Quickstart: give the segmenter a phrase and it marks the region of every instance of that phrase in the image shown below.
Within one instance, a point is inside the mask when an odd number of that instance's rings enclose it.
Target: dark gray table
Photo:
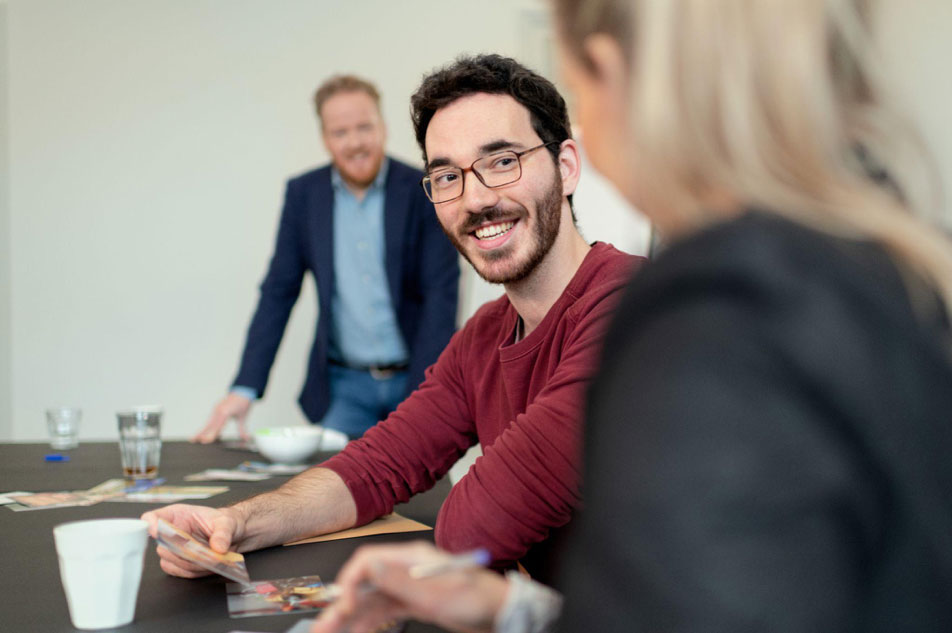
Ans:
[[[102,502],[92,506],[16,512],[0,507],[0,631],[13,633],[74,631],[69,619],[65,596],[61,585],[51,528],[60,523],[75,520],[114,517],[136,517],[160,504]],[[126,632],[193,632],[226,633],[233,630],[283,632],[302,617],[312,617],[314,613],[231,619],[228,615],[224,584],[228,581],[218,576],[189,580],[170,577],[161,571],[153,542],[147,551],[134,623],[114,630]],[[46,444],[0,444],[0,492],[22,490],[34,492],[87,489],[107,479],[121,475],[117,443],[83,443],[76,449],[63,452],[72,458],[66,463],[45,462],[43,456],[52,452]],[[394,534],[285,547],[275,547],[245,554],[251,579],[258,580],[315,574],[330,582],[355,548],[364,543],[432,539],[432,531],[406,534]],[[258,458],[254,453],[227,449],[219,445],[193,445],[186,442],[164,442],[159,474],[171,485],[184,485],[184,475],[212,467],[232,468],[247,459]],[[444,479],[433,489],[396,508],[399,513],[432,526],[451,485]],[[219,507],[278,486],[286,477],[276,477],[262,482],[226,482],[229,492],[193,503]],[[406,632],[421,633],[441,630],[418,623],[409,623]],[[315,463],[329,456],[318,454]]]

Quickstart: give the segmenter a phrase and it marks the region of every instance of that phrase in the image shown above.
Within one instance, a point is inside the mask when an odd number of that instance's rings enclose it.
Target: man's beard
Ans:
[[[561,180],[556,178],[542,197],[536,200],[536,215],[535,228],[530,236],[531,240],[529,253],[522,262],[516,262],[514,268],[493,272],[490,267],[485,270],[480,269],[463,247],[456,233],[449,230],[441,224],[443,230],[457,249],[483,279],[490,283],[509,284],[524,280],[535,270],[551,249],[559,233],[562,202],[563,201]],[[484,223],[511,216],[511,212],[506,212],[496,207],[490,207],[470,216],[460,233],[467,234]],[[485,261],[491,263],[512,256],[512,247],[508,246],[488,252],[479,252]],[[527,210],[523,207],[521,221],[529,216]]]

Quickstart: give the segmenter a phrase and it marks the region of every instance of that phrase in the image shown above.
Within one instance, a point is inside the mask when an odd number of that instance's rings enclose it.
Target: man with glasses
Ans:
[[[578,486],[582,404],[585,388],[597,364],[601,336],[619,292],[638,260],[603,243],[587,244],[575,225],[571,201],[580,173],[579,151],[571,136],[564,101],[551,83],[506,57],[482,56],[462,59],[426,78],[411,100],[417,139],[424,153],[427,171],[421,183],[447,236],[483,278],[504,285],[506,295],[483,306],[452,339],[420,387],[386,419],[329,461],[295,478],[277,490],[220,510],[179,505],[144,515],[152,524],[157,515],[210,539],[214,548],[248,550],[365,523],[431,486],[477,441],[484,453],[450,492],[437,519],[435,542],[452,552],[487,547],[497,568],[513,566],[519,560],[535,578],[550,578],[550,547],[580,501]],[[191,577],[202,571],[162,550],[162,567],[170,573]]]
[[[326,80],[315,93],[314,102],[331,164],[289,180],[274,252],[248,332],[240,367],[229,392],[220,400],[195,440],[206,443],[216,440],[229,419],[235,419],[244,437],[245,421],[253,402],[264,395],[270,369],[306,272],[312,272],[318,291],[319,313],[305,381],[299,400],[307,419],[355,438],[387,415],[423,380],[424,370],[435,361],[455,330],[459,257],[441,236],[430,205],[418,186],[421,172],[385,155],[386,129],[379,110],[379,95],[373,83],[351,75],[337,75]]]

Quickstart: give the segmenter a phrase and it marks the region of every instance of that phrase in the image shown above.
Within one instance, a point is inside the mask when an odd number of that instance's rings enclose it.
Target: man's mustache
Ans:
[[[492,223],[500,220],[513,218],[513,212],[504,210],[498,207],[489,207],[478,212],[469,214],[461,229],[462,233],[470,233],[474,231],[482,225],[488,223]]]

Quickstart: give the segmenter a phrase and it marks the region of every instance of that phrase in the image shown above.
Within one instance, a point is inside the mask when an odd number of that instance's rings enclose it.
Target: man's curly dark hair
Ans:
[[[571,127],[564,99],[551,82],[513,59],[496,54],[458,57],[454,62],[427,75],[411,98],[411,116],[417,141],[423,154],[424,163],[428,161],[425,146],[425,138],[428,125],[437,111],[462,97],[480,93],[509,95],[529,111],[531,125],[543,142],[562,141],[571,138]],[[556,145],[546,147],[556,163],[560,148]],[[573,199],[569,196],[570,205]]]

